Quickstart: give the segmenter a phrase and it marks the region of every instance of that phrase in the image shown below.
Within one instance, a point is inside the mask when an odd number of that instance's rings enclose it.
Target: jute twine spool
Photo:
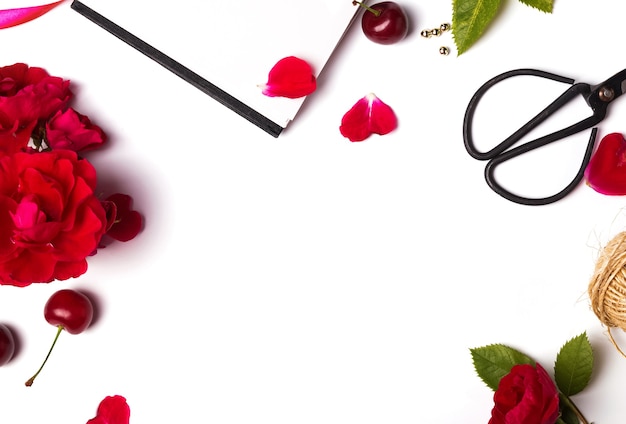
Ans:
[[[608,328],[608,335],[615,348],[626,358],[625,353],[620,349],[611,333],[611,328],[617,327],[626,332],[626,231],[618,234],[612,239],[607,244],[602,250],[596,264],[595,270],[588,287],[588,293],[592,309],[601,322]]]

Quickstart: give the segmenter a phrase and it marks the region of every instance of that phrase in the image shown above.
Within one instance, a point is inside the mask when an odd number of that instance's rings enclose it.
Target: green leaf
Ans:
[[[471,349],[470,350],[476,372],[486,385],[495,391],[497,388],[501,378],[510,372],[511,368],[515,365],[520,364],[528,364],[535,365],[535,363],[531,358],[520,352],[503,344],[495,344]]]
[[[465,52],[481,37],[487,27],[494,18],[500,6],[501,0],[453,0],[452,30],[455,44],[459,55]]]
[[[519,1],[527,5],[535,8],[543,12],[550,13],[552,13],[553,7],[553,0],[521,0]]]
[[[571,396],[576,394],[583,390],[589,382],[591,377],[593,366],[593,353],[591,345],[585,333],[584,333],[566,342],[561,349],[557,357],[554,368],[555,374],[555,381],[560,391],[566,396]]]

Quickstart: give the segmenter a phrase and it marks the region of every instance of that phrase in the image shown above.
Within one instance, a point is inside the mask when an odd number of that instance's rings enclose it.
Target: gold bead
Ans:
[[[438,29],[433,29],[429,32],[434,36],[439,36],[441,35],[441,31]]]
[[[421,32],[421,36],[425,38],[430,38],[432,34],[431,33],[429,30],[422,30]]]
[[[441,24],[440,28],[439,28],[441,32],[445,32],[449,30],[450,30],[451,26],[449,23],[445,23]]]
[[[443,46],[441,48],[440,46],[439,52],[440,54],[445,56],[449,55],[450,51],[449,47]]]

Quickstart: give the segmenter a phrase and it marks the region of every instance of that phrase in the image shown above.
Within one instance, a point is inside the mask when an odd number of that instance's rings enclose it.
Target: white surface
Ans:
[[[274,139],[71,10],[67,3],[28,25],[0,31],[4,65],[22,61],[70,79],[76,91],[76,107],[111,134],[111,147],[90,156],[100,173],[102,190],[130,192],[147,220],[144,232],[132,242],[111,246],[90,259],[88,273],[75,280],[22,288],[0,287],[0,321],[17,329],[22,347],[12,363],[0,369],[0,418],[3,423],[85,423],[105,395],[122,394],[131,405],[133,424],[201,422],[225,424],[270,423],[274,424],[487,423],[493,396],[474,373],[468,348],[504,342],[534,357],[549,369],[562,343],[586,330],[598,358],[590,386],[574,399],[587,417],[597,423],[619,423],[626,411],[622,398],[626,362],[609,343],[604,329],[589,308],[586,290],[600,246],[625,226],[623,197],[603,197],[582,184],[571,196],[551,206],[526,207],[507,202],[489,190],[482,177],[484,164],[469,157],[462,146],[461,125],[468,99],[483,82],[502,71],[531,66],[597,84],[626,66],[621,54],[623,1],[557,0],[552,16],[508,0],[487,34],[462,57],[438,55],[440,45],[453,46],[450,34],[425,41],[418,32],[451,21],[448,1],[404,2],[415,25],[409,38],[395,46],[379,46],[368,41],[355,24],[325,69],[317,92],[310,96],[296,119],[278,139]],[[88,290],[101,302],[95,326],[78,336],[63,334],[47,366],[31,389],[22,386],[44,357],[55,332],[41,316],[48,295],[65,286]],[[395,109],[400,125],[394,133],[352,144],[337,131],[342,115],[367,92],[373,92]],[[489,119],[494,133],[504,131],[504,122],[540,94],[528,88]],[[626,99],[613,104],[598,133],[626,132]],[[569,151],[550,164],[550,174],[559,175],[577,164],[575,141],[559,146]],[[515,172],[522,183],[542,166],[540,160]],[[625,347],[626,336],[619,330],[615,334]],[[557,93],[566,87],[555,82]]]
[[[175,8],[169,1],[150,5],[150,12],[146,14],[146,4],[142,2],[129,2],[125,0],[85,0],[84,4],[185,66],[284,128],[295,116],[305,99],[274,98],[261,95],[259,85],[266,84],[269,70],[282,58],[289,56],[297,56],[311,65],[314,74],[318,76],[359,9],[349,1],[323,0],[312,5],[308,0],[220,1],[193,0],[177,1]]]

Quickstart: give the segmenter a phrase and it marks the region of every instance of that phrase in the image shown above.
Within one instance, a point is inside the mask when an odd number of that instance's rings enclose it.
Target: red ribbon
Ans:
[[[0,29],[12,27],[28,22],[37,18],[46,13],[64,1],[65,0],[61,0],[53,3],[37,6],[23,8],[19,8],[0,10]]]

